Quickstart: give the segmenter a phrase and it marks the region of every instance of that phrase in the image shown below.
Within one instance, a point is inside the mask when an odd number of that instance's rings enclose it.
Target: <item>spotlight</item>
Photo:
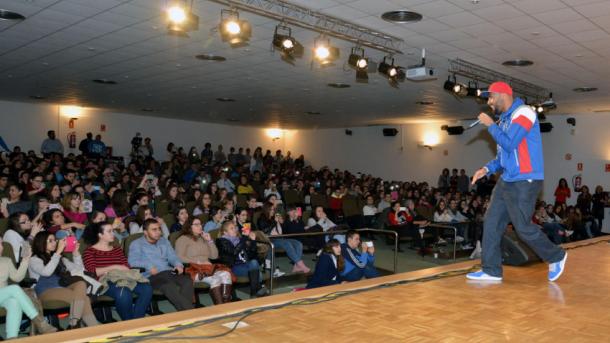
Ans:
[[[223,9],[221,12],[221,21],[218,28],[223,42],[228,42],[232,47],[236,47],[246,45],[252,34],[251,26],[248,21],[240,19],[238,11],[230,9]]]
[[[553,99],[553,93],[549,93],[549,98],[540,104],[541,108],[542,106],[544,110],[552,110],[557,108],[557,106]]]
[[[449,75],[443,86],[444,90],[449,91],[453,91],[453,89],[456,84],[456,79],[454,75],[453,78],[450,76]]]
[[[314,40],[314,57],[322,66],[327,65],[339,58],[340,53],[339,49],[330,45],[330,39],[326,38],[325,36],[321,35]]]
[[[379,63],[378,69],[379,73],[383,74],[383,75],[387,76],[391,84],[395,85],[399,81],[404,81],[406,76],[404,71],[402,67],[394,65],[394,58],[391,59],[391,64],[387,62],[388,56],[385,56],[383,61]]]
[[[369,65],[368,58],[364,58],[364,49],[359,47],[355,47],[351,49],[351,53],[348,59],[348,65],[356,70],[356,81],[366,83],[368,82],[368,69]]]
[[[181,1],[173,1],[167,9],[165,15],[166,15],[168,34],[177,36],[188,37],[187,32],[198,30],[199,26],[199,17],[192,12],[192,2],[190,7],[187,6],[185,1],[179,0]]]
[[[272,43],[273,47],[281,51],[281,55],[283,60],[291,64],[294,64],[294,59],[297,57],[302,57],[303,52],[303,48],[301,44],[297,42],[295,38],[292,37],[291,32],[291,28],[282,24],[278,24],[275,29]]]

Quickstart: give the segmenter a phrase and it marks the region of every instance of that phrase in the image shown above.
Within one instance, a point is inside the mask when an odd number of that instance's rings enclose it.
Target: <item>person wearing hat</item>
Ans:
[[[490,134],[497,144],[497,157],[475,172],[472,180],[472,184],[484,176],[498,172],[502,173],[492,193],[491,200],[484,219],[482,255],[482,270],[467,274],[467,279],[487,281],[502,281],[502,261],[501,240],[508,223],[512,223],[520,238],[541,258],[549,263],[548,279],[555,282],[564,271],[567,254],[563,249],[552,243],[540,228],[531,221],[537,199],[542,187],[544,176],[544,169],[542,145],[539,123],[535,111],[520,98],[513,98],[513,89],[506,82],[493,82],[486,93],[489,107],[501,117],[497,123],[487,113],[479,113],[478,120],[487,127]]]

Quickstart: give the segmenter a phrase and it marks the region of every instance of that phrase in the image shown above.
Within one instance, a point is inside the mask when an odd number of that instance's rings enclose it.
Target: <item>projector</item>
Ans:
[[[423,66],[415,66],[413,67],[409,67],[406,72],[406,79],[413,81],[422,81],[437,80],[434,69]]]
[[[409,66],[406,72],[406,79],[413,81],[425,81],[436,80],[435,72],[433,68],[426,67],[425,50],[426,49],[422,49],[422,57],[421,64],[417,65]]]

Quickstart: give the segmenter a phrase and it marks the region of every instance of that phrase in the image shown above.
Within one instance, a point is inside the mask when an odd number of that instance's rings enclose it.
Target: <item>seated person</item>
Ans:
[[[115,240],[114,230],[111,224],[103,222],[91,225],[85,231],[83,236],[87,244],[91,245],[85,251],[83,255],[83,261],[87,272],[94,274],[96,278],[101,279],[112,271],[119,271],[130,272],[130,267],[124,254],[120,247],[112,245]],[[131,289],[125,286],[118,286],[117,282],[122,281],[119,279],[114,282],[107,281],[108,288],[104,294],[114,299],[117,312],[122,320],[128,320],[144,317],[152,297],[152,286],[147,282],[136,282],[135,287]],[[134,299],[132,292],[138,297]]]
[[[136,215],[135,220],[129,224],[129,230],[130,234],[140,233],[143,232],[143,225],[146,220],[150,219],[154,219],[160,226],[164,237],[167,238],[169,237],[169,230],[162,218],[154,217],[151,209],[147,205],[143,205],[138,208]]]
[[[362,277],[369,278],[379,277],[379,274],[374,265],[375,257],[374,255],[375,249],[372,245],[368,246],[367,242],[361,242],[359,233],[354,230],[349,230],[346,235],[347,242],[341,245],[341,252],[345,262],[345,267],[341,275],[342,280],[349,281],[359,281]],[[359,245],[361,250],[358,250]]]
[[[230,302],[232,291],[232,276],[230,271],[227,271],[228,267],[223,268],[210,262],[210,259],[214,260],[218,258],[218,250],[214,242],[209,233],[204,232],[200,218],[192,218],[186,222],[183,226],[180,237],[176,240],[175,247],[178,256],[183,262],[191,264],[186,268],[186,273],[190,275],[193,282],[204,282],[210,286],[209,294],[214,304],[220,304]]]
[[[297,207],[293,206],[287,206],[287,214],[288,216],[282,226],[284,234],[297,234],[311,232],[315,232],[314,229],[310,230],[313,227],[306,227],[302,220]],[[321,236],[297,236],[293,238],[299,241],[306,246],[312,247],[317,250],[322,249],[325,245],[325,240],[324,236],[320,235]]]
[[[306,229],[311,230],[315,227],[321,228],[323,232],[327,232],[340,229],[331,221],[326,214],[322,206],[315,206],[312,215],[308,220],[307,224]],[[345,235],[335,235],[337,236],[331,234],[326,236],[325,240],[328,241],[334,236],[340,243],[345,243]]]
[[[58,239],[62,239],[66,237],[71,235],[75,235],[77,239],[79,239],[85,227],[85,224],[78,223],[68,222],[65,217],[62,211],[58,209],[49,209],[43,216],[43,221],[45,224],[46,231],[47,231],[55,235]]]
[[[148,217],[143,224],[143,232],[144,236],[133,241],[129,247],[128,262],[130,266],[145,269],[143,275],[148,278],[154,290],[160,290],[178,311],[187,310],[194,308],[192,301],[194,294],[193,284],[191,278],[187,275],[183,274],[184,267],[168,240],[162,236],[161,226],[157,220]]]
[[[267,202],[263,207],[263,211],[258,221],[257,226],[259,230],[269,237],[275,246],[285,250],[288,257],[294,265],[292,272],[294,273],[298,272],[309,273],[310,269],[305,265],[302,259],[302,253],[303,247],[302,243],[297,240],[288,238],[272,238],[275,236],[282,235],[283,233],[282,227],[284,220],[283,216],[275,211],[272,205]],[[267,258],[272,258],[269,251]]]
[[[5,308],[6,312],[6,334],[5,339],[16,338],[18,335],[23,313],[30,319],[33,325],[35,334],[42,334],[56,332],[58,329],[50,325],[46,322],[42,314],[24,290],[18,285],[8,285],[8,278],[14,282],[20,282],[25,277],[31,256],[31,250],[29,249],[23,253],[23,258],[17,270],[9,257],[0,257],[0,307]],[[2,252],[2,241],[0,238],[0,255]]]
[[[250,284],[250,297],[267,295],[267,290],[260,285],[261,276],[259,263],[257,259],[256,236],[254,232],[250,232],[248,236],[241,236],[238,231],[236,225],[231,221],[226,221],[222,224],[219,236],[215,242],[219,252],[218,262],[230,267],[232,271],[236,276],[248,276]]]
[[[341,251],[341,246],[338,240],[332,238],[326,245],[316,264],[314,273],[307,284],[306,288],[314,288],[337,284],[341,283],[341,272],[344,270],[345,264]]]
[[[14,253],[15,261],[20,262],[20,252],[22,245],[26,240],[31,242],[38,232],[42,231],[42,224],[39,222],[33,223],[27,214],[22,212],[16,212],[9,216],[7,231],[4,233],[3,240],[11,245]]]
[[[204,232],[208,233],[212,231],[219,230],[225,218],[225,214],[224,213],[221,209],[217,207],[213,207],[210,211],[210,220],[205,224],[204,228]]]

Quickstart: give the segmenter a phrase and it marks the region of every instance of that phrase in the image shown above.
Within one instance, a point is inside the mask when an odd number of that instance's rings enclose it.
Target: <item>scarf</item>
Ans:
[[[240,237],[236,236],[235,237],[227,235],[225,235],[222,237],[228,240],[232,243],[234,247],[238,245],[240,241]]]

